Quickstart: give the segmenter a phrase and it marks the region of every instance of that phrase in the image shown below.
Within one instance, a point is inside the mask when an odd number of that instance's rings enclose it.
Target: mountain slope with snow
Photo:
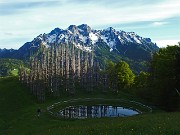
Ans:
[[[138,35],[134,32],[128,32],[115,30],[115,29],[111,27],[101,30],[97,30],[93,29],[89,26],[87,24],[83,24],[78,26],[74,25],[70,25],[67,29],[64,30],[59,28],[56,28],[49,33],[47,34],[40,34],[40,35],[36,37],[30,42],[25,43],[22,47],[17,50],[15,54],[11,55],[12,57],[22,59],[28,59],[29,56],[30,58],[30,52],[38,50],[40,44],[46,45],[44,46],[49,47],[53,44],[57,44],[72,43],[78,48],[85,51],[91,52],[93,48],[95,53],[95,57],[102,61],[106,61],[103,59],[110,60],[116,62],[120,60],[133,61],[146,61],[150,59],[153,52],[157,51],[159,49],[156,45],[156,44],[152,42],[150,38],[144,38]]]
[[[78,46],[82,46],[86,49],[86,47],[92,47],[95,46],[98,41],[104,42],[105,43],[110,47],[110,51],[111,51],[118,48],[116,47],[119,45],[125,45],[128,43],[132,43],[137,44],[143,46],[148,49],[150,46],[150,48],[155,47],[153,48],[158,48],[155,44],[151,42],[151,39],[141,37],[133,32],[117,31],[111,27],[108,28],[103,30],[94,30],[86,24],[83,24],[78,26],[74,25],[71,25],[65,30],[58,28],[56,28],[49,33],[47,34],[42,34],[36,37],[32,42],[33,43],[39,41],[39,40],[45,44],[48,45],[55,43],[65,43],[69,42],[73,43]],[[88,48],[87,50],[90,51],[90,49]]]

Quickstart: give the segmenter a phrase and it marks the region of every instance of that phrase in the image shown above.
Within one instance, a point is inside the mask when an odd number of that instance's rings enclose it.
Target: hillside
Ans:
[[[29,134],[38,135],[45,134],[43,135],[64,134],[109,134],[137,135],[138,134],[163,134],[170,135],[174,134],[176,135],[180,134],[180,128],[179,130],[180,120],[180,113],[178,112],[172,113],[168,113],[160,111],[153,111],[153,113],[149,113],[125,118],[103,118],[75,120],[69,120],[71,119],[63,120],[64,119],[59,120],[55,118],[49,116],[46,111],[46,107],[54,103],[54,102],[66,100],[73,97],[62,97],[59,99],[53,99],[55,100],[50,99],[42,104],[37,104],[34,99],[27,90],[26,87],[23,87],[16,78],[0,78],[0,104],[1,108],[0,115],[0,134],[5,135],[3,134],[14,135],[22,135]],[[100,95],[96,93],[96,95],[89,95],[87,96],[81,95],[72,98],[85,97],[101,97],[108,98],[112,97],[116,98],[135,99],[131,96],[129,96],[122,93],[119,95]],[[36,108],[41,107],[43,111],[39,119],[37,118],[36,113]]]
[[[18,70],[21,65],[23,65],[23,61],[15,59],[1,58],[0,61],[0,78],[2,76],[17,75],[18,74]]]
[[[0,58],[13,58],[13,55],[17,53],[17,50],[13,49],[1,49],[0,47]]]

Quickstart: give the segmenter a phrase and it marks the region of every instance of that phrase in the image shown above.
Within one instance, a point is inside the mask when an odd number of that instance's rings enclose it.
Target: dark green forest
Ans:
[[[140,97],[145,98],[148,102],[152,102],[152,104],[153,104],[168,111],[173,111],[177,110],[180,106],[180,93],[179,95],[180,87],[180,45],[175,45],[177,46],[169,46],[165,48],[161,48],[159,51],[154,54],[152,59],[150,62],[149,72],[148,73],[144,73],[142,72],[137,76],[135,81],[137,85],[135,85],[137,88],[136,92]]]
[[[1,58],[0,61],[0,77],[3,76],[8,76],[17,75],[19,67],[23,65],[24,65],[23,61],[15,59]]]
[[[117,91],[122,91],[134,94],[139,97],[145,100],[150,104],[161,108],[167,111],[176,111],[179,109],[180,105],[180,45],[176,45],[174,46],[169,46],[165,48],[161,48],[158,52],[154,53],[151,60],[149,61],[149,65],[148,72],[141,71],[139,74],[135,75],[132,71],[127,63],[123,61],[118,62],[120,63],[114,64],[113,62],[109,62],[106,71],[109,74],[110,78],[110,82],[116,82],[117,84]]]

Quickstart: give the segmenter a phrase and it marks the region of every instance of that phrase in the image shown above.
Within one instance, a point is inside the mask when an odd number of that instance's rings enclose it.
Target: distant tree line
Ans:
[[[11,76],[12,75],[12,71],[19,68],[21,64],[22,65],[23,65],[23,61],[15,59],[1,58],[0,61],[0,77]]]

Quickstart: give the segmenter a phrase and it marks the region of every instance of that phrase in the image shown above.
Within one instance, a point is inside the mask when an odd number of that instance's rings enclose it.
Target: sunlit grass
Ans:
[[[12,70],[11,70],[10,74],[13,76],[17,76],[18,74],[18,69],[14,69]]]
[[[76,120],[66,119],[62,119],[60,120],[50,116],[46,111],[46,107],[50,105],[55,102],[60,101],[71,99],[72,97],[62,97],[59,99],[48,99],[45,103],[41,104],[37,104],[35,99],[26,88],[20,84],[16,78],[0,78],[0,105],[1,109],[0,114],[0,135],[55,135],[63,135],[65,134],[70,135],[75,134],[90,135],[94,135],[98,134],[107,135],[105,134],[112,135],[145,135],[180,135],[180,129],[179,127],[180,123],[180,112],[171,113],[167,113],[162,111],[158,112],[149,113],[135,116],[123,118],[101,118]],[[39,107],[41,107],[42,111],[40,118],[37,117],[36,110]],[[111,98],[115,97],[124,98],[128,99],[128,96],[122,96],[110,95]],[[101,95],[93,95],[93,94],[86,97],[99,97]],[[100,97],[107,97],[107,95],[103,95]],[[83,94],[79,97],[82,98]],[[79,98],[77,96],[73,98]]]

